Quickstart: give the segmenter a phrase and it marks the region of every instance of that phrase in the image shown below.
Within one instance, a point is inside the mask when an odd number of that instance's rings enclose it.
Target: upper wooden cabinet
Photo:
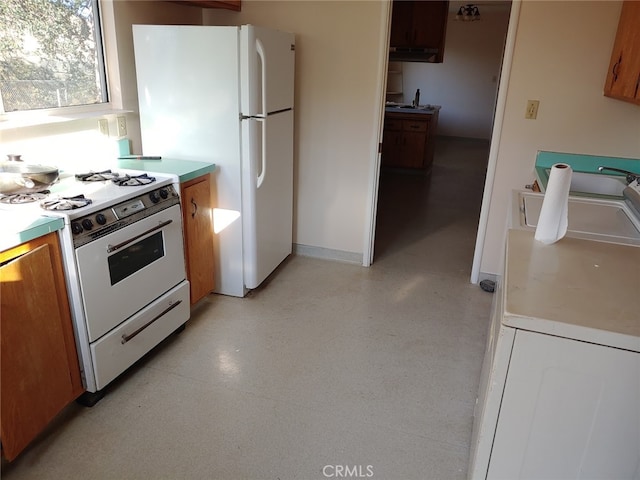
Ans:
[[[390,36],[390,59],[400,61],[414,61],[438,63],[443,62],[444,45],[449,3],[448,1],[401,1],[395,0],[392,7],[392,20]]]
[[[241,0],[170,0],[174,3],[184,4],[193,6],[197,6],[203,8],[216,8],[227,9],[237,11],[241,11]]]
[[[632,1],[626,0],[623,4],[620,18],[604,90],[606,96],[634,103],[640,105],[640,1]]]

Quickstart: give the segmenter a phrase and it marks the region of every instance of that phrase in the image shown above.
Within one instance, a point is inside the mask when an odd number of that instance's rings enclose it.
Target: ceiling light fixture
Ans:
[[[480,19],[480,14],[479,10],[477,6],[473,4],[468,4],[460,7],[455,17],[456,20],[469,21],[475,21]]]

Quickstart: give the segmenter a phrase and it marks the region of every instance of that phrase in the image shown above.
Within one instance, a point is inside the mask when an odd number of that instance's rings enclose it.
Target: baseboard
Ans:
[[[354,264],[363,265],[363,256],[361,253],[351,252],[306,245],[300,244],[293,244],[293,253],[297,255],[321,259],[330,260]]]

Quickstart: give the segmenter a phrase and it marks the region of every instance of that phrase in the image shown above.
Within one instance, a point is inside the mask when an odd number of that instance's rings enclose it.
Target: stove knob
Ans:
[[[153,191],[149,193],[149,197],[153,203],[158,203],[160,199],[160,196],[159,196],[157,191]]]
[[[91,230],[93,227],[93,223],[90,219],[86,218],[82,220],[82,227],[86,230]]]
[[[168,191],[164,188],[163,188],[159,190],[160,197],[162,197],[162,199],[167,199],[167,198],[169,195]]]
[[[107,222],[107,220],[105,215],[100,213],[101,214],[97,214],[95,218],[96,222],[100,225],[105,225]]]
[[[71,227],[73,234],[79,234],[83,232],[83,228],[82,227],[79,223],[73,222],[71,225]]]

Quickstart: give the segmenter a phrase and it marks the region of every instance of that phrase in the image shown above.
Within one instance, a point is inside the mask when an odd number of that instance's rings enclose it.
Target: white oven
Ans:
[[[132,188],[120,187],[108,182],[85,185],[72,184],[74,189],[80,189],[95,200],[86,207],[59,214],[65,217],[65,227],[61,233],[64,260],[83,378],[88,393],[80,400],[87,405],[92,405],[102,397],[102,389],[169,335],[181,327],[190,318],[189,284],[186,279],[180,201],[174,178],[156,176],[157,183]]]
[[[83,381],[87,392],[79,400],[86,405],[92,405],[101,398],[107,385],[173,332],[180,329],[190,317],[189,284],[186,279],[178,176],[127,170],[116,172],[106,171],[75,174],[65,173],[47,192],[2,205],[30,218],[43,214],[62,218],[65,226],[59,233],[75,336]]]
[[[158,296],[158,292],[166,292],[185,279],[184,262],[182,254],[183,246],[181,224],[181,214],[179,205],[174,205],[75,249],[76,260],[81,286],[83,302],[90,343],[95,341],[114,327],[114,319],[126,319],[154,300]]]

